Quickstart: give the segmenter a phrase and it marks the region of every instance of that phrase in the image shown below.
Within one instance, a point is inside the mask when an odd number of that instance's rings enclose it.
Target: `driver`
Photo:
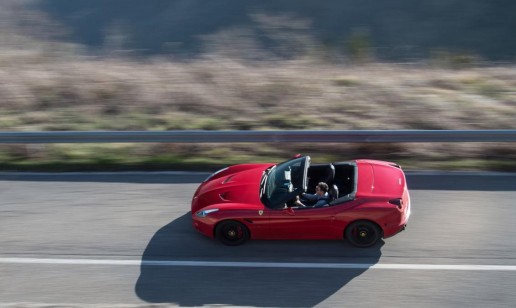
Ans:
[[[314,203],[313,207],[321,207],[329,203],[329,188],[327,184],[323,182],[319,182],[314,190],[316,190],[315,194],[311,194],[301,193],[301,199],[297,195],[297,199],[294,204],[298,206],[306,207],[309,202]]]

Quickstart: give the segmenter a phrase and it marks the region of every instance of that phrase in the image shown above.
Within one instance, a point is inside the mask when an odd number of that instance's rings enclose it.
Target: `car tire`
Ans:
[[[231,246],[235,246],[240,245],[247,241],[249,238],[249,232],[246,226],[239,222],[230,220],[232,221],[224,221],[218,224],[215,231],[216,238],[220,240],[223,244]]]
[[[345,233],[345,238],[354,246],[362,248],[373,246],[382,236],[380,227],[376,224],[370,221],[364,220],[356,221],[352,223],[346,228]]]

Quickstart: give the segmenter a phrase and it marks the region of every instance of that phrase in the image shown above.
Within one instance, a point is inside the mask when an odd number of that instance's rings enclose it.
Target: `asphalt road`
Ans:
[[[240,247],[228,247],[198,234],[192,229],[188,215],[190,198],[198,184],[207,174],[175,173],[70,174],[66,175],[0,173],[0,306],[15,307],[85,306],[89,307],[182,306],[333,307],[516,307],[516,174],[471,174],[407,173],[413,209],[407,230],[369,249],[356,249],[341,241],[252,241]]]

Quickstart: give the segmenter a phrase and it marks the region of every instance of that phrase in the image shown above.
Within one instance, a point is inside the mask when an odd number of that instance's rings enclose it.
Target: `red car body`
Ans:
[[[410,215],[410,198],[404,173],[398,165],[389,162],[370,160],[358,160],[328,164],[310,165],[310,156],[296,158],[280,164],[245,164],[228,167],[213,174],[200,185],[193,196],[191,210],[194,227],[205,236],[218,238],[227,245],[238,245],[249,239],[280,239],[284,240],[307,239],[335,240],[346,238],[355,246],[367,247],[375,244],[378,239],[392,236],[405,228]],[[331,198],[329,204],[322,207],[299,207],[290,202],[303,192],[313,192],[316,184],[322,181],[330,185]]]

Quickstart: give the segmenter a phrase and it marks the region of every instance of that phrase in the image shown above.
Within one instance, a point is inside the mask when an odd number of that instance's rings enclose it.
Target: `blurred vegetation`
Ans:
[[[183,57],[189,57],[213,50],[213,43],[221,39],[230,42],[246,40],[245,46],[262,52],[248,54],[253,58],[267,59],[271,57],[292,58],[310,49],[310,45],[325,46],[333,51],[351,52],[347,56],[362,58],[373,53],[378,59],[400,61],[422,57],[427,58],[436,50],[444,50],[458,55],[473,53],[491,61],[516,61],[516,42],[513,38],[516,27],[516,2],[512,0],[444,0],[422,1],[400,0],[378,1],[350,0],[327,0],[323,1],[303,0],[290,1],[280,0],[224,0],[210,1],[154,0],[150,2],[135,0],[89,0],[85,1],[55,0],[2,0],[7,1],[32,1],[32,7],[51,17],[54,23],[61,23],[67,31],[61,37],[100,52],[122,51],[126,53],[151,55],[168,54]],[[225,52],[235,53],[239,47]],[[454,61],[468,60],[458,57]]]
[[[501,64],[488,62],[475,52],[438,48],[428,57],[396,64],[380,60],[375,34],[366,29],[352,30],[342,38],[339,46],[317,42],[310,32],[310,21],[283,15],[250,14],[254,29],[229,28],[204,37],[204,51],[189,59],[166,55],[143,56],[125,52],[123,44],[111,44],[100,52],[93,52],[83,45],[59,40],[61,33],[69,29],[36,8],[37,0],[4,0],[0,7],[0,131],[122,130],[177,130],[358,129],[516,129],[516,65],[509,63]],[[282,161],[296,153],[310,154],[315,162],[368,158],[396,161],[409,168],[427,168],[516,171],[516,148],[511,144],[284,144],[113,144],[25,145],[0,145],[0,170],[198,170],[251,161]],[[264,49],[261,41],[268,41],[273,47]]]

